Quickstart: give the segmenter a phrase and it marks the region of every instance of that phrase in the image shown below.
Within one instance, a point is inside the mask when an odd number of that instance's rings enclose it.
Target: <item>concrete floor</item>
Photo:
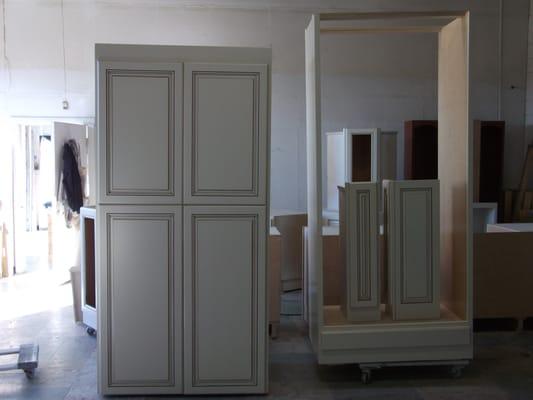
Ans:
[[[450,379],[446,368],[438,367],[426,368],[394,368],[381,370],[374,373],[374,381],[369,385],[362,385],[359,380],[360,374],[357,366],[318,367],[311,352],[302,322],[296,317],[283,317],[279,338],[270,342],[270,395],[254,398],[295,399],[479,399],[533,399],[533,332],[513,333],[480,333],[475,335],[476,349],[474,362],[466,369],[461,379]],[[29,381],[22,372],[0,372],[0,399],[99,399],[96,390],[96,339],[87,335],[84,327],[73,323],[72,307],[68,306],[0,322],[0,348],[27,342],[37,342],[40,346],[40,365],[34,379]]]

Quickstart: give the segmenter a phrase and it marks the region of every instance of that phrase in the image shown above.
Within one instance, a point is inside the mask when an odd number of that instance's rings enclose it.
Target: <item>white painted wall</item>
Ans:
[[[502,96],[502,106],[499,108],[499,66],[498,57],[500,0],[448,0],[444,3],[438,0],[196,0],[65,0],[65,16],[67,79],[67,97],[72,108],[62,111],[61,102],[64,98],[59,0],[6,0],[7,54],[11,69],[8,75],[5,60],[0,60],[0,113],[11,116],[94,117],[94,43],[119,43],[207,45],[273,46],[272,112],[272,207],[277,208],[306,209],[304,44],[304,29],[312,12],[336,9],[361,11],[412,10],[470,9],[472,13],[472,107],[474,118],[497,119],[498,110],[508,110],[515,128],[506,140],[513,150],[522,150],[524,142],[524,111],[524,101],[518,96]],[[353,41],[347,37],[338,44],[329,43],[325,38],[324,53],[335,54],[337,46],[347,47],[349,51],[324,60],[326,70],[331,72],[324,79],[324,127],[378,125],[385,130],[401,130],[404,119],[436,118],[435,41],[429,36],[420,35],[404,40],[367,35]],[[504,20],[505,42],[512,47],[511,55],[526,58],[527,52],[519,46],[528,40],[517,27],[525,22],[527,32],[528,0],[504,1],[511,11]],[[504,69],[506,83],[513,82],[525,92],[525,74],[510,65]],[[511,184],[518,179],[519,164],[512,155],[506,158],[505,182]]]

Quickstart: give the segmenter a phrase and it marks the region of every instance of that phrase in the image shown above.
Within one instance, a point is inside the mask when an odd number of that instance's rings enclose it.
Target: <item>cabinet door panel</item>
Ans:
[[[431,319],[440,317],[440,262],[439,249],[440,245],[439,236],[439,182],[435,180],[419,180],[417,181],[385,181],[387,234],[390,301],[394,319]]]
[[[266,164],[268,128],[267,121],[267,67],[263,65],[185,64],[184,98],[184,128],[185,132],[184,145],[185,168],[184,179],[184,202],[188,204],[264,204],[266,200]]]
[[[113,394],[173,393],[182,391],[181,352],[181,230],[181,212],[179,207],[159,206],[101,206],[99,213],[100,245],[99,328],[98,338],[101,342],[100,365],[100,384],[104,393]]]
[[[186,393],[263,393],[266,389],[266,306],[265,301],[266,273],[266,235],[265,212],[263,207],[186,207],[184,209],[184,257],[185,341],[184,376]]]
[[[182,148],[181,120],[182,98],[182,64],[168,64],[100,63],[99,68],[99,108],[98,113],[100,157],[100,172],[99,203],[176,203],[181,200],[181,170]]]
[[[378,203],[377,199],[378,183],[346,183],[345,188],[339,188],[339,210],[341,255],[342,259],[341,265],[344,281],[340,289],[341,301],[341,308],[349,321],[366,321],[379,320],[381,316],[380,309],[380,283],[378,253]]]

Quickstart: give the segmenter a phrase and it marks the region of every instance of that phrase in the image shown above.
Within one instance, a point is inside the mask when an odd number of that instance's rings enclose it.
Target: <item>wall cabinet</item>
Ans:
[[[474,182],[474,202],[499,202],[501,193],[503,176],[503,168],[505,140],[504,136],[505,132],[505,121],[484,121],[474,120],[474,156],[473,160]]]
[[[385,225],[388,249],[388,271],[389,303],[393,319],[438,319],[440,315],[440,272],[439,205],[439,182],[435,180],[422,180],[418,181],[384,181],[385,213]]]
[[[266,264],[267,256],[269,109],[269,66],[271,57],[269,49],[151,46],[96,45],[97,75],[99,184],[97,212],[98,292],[98,372],[100,393],[114,395],[201,394],[230,394],[263,393],[267,391],[267,337]]]
[[[327,209],[330,210],[338,211],[338,186],[343,186],[347,182],[359,182],[380,181],[380,145],[381,139],[380,130],[376,128],[372,129],[345,129],[338,132],[330,132],[326,133],[327,148]]]

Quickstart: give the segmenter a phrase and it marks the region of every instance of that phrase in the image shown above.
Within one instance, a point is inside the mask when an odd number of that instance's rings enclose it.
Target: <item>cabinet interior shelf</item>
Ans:
[[[399,320],[397,321],[393,320],[391,314],[386,309],[385,305],[381,304],[381,319],[378,321],[367,322],[369,321],[357,322],[348,321],[345,317],[341,309],[340,305],[327,305],[323,307],[324,315],[324,325],[327,326],[368,326],[377,325],[382,326],[387,324],[395,326],[409,324],[424,324],[436,322],[452,322],[465,321],[460,318],[443,304],[440,305],[441,311],[441,315],[440,319],[414,320]]]

